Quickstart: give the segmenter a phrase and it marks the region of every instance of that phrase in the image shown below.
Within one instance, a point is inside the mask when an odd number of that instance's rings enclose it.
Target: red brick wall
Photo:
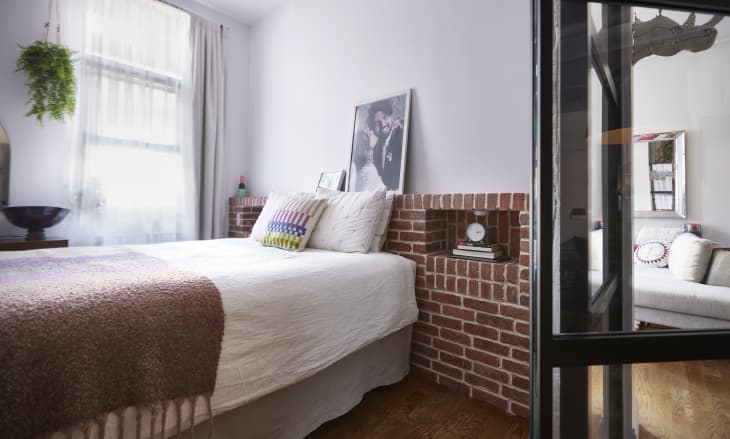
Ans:
[[[468,396],[485,401],[509,412],[525,417],[529,415],[529,330],[530,308],[529,272],[530,256],[528,194],[504,194],[418,194],[397,196],[388,237],[387,249],[417,262],[417,297],[420,313],[414,329],[412,353],[412,370],[416,373]],[[482,262],[451,258],[446,256],[457,240],[464,239],[466,224],[474,219],[472,210],[490,210],[486,219],[490,241],[505,244],[512,260],[499,263]]]
[[[529,274],[530,254],[530,220],[528,195],[523,193],[502,193],[498,194],[405,194],[396,198],[388,234],[387,250],[413,260],[417,263],[416,295],[420,312],[418,321],[414,326],[411,361],[413,372],[470,397],[482,400],[512,413],[525,417],[529,416],[529,338],[530,300]],[[489,210],[488,217],[480,219],[487,224],[489,241],[503,244],[512,260],[493,263],[450,258],[446,255],[458,240],[464,239],[466,224],[475,220],[473,210]],[[230,237],[247,237],[265,201],[265,197],[230,198],[229,205]],[[240,213],[244,224],[239,226],[236,221]]]
[[[253,226],[260,213],[262,208],[266,201],[266,197],[229,197],[228,219],[229,229],[228,237],[243,238],[248,237]]]

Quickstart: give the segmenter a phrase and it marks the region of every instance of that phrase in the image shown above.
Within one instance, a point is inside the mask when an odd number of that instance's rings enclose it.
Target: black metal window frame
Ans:
[[[532,289],[533,293],[531,354],[532,382],[531,438],[550,438],[553,434],[553,368],[596,365],[683,361],[730,358],[730,329],[694,331],[690,330],[670,330],[646,332],[586,333],[554,334],[552,329],[553,249],[552,213],[553,205],[553,41],[554,3],[562,0],[533,0],[533,60],[534,64],[533,87],[533,224]],[[617,0],[613,1],[593,0],[600,3],[685,10],[713,14],[730,14],[730,3],[726,0]],[[589,0],[570,0],[588,5]]]

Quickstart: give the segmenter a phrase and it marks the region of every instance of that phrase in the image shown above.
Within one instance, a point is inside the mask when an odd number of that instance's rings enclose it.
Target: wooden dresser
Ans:
[[[0,238],[0,251],[10,251],[29,250],[53,248],[68,247],[68,240],[59,238],[51,238],[44,240],[27,241],[22,237],[17,238]]]

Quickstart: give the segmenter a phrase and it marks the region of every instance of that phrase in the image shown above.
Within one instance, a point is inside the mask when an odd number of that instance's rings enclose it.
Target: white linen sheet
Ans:
[[[224,333],[216,385],[212,400],[213,414],[217,415],[309,377],[351,353],[415,322],[418,312],[415,297],[415,262],[389,253],[349,254],[311,249],[300,252],[290,252],[262,246],[253,239],[223,239],[215,240],[132,246],[134,250],[168,261],[176,266],[196,272],[211,279],[220,291],[225,315]],[[196,424],[204,419],[205,408],[199,401],[196,411]],[[114,430],[115,417],[110,417],[107,430]],[[189,425],[188,410],[183,409],[186,419],[183,426]],[[168,420],[168,434],[172,433],[173,425]]]

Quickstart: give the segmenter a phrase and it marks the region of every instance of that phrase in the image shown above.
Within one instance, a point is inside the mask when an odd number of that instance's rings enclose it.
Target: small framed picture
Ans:
[[[411,94],[411,89],[382,98],[374,99],[356,106],[351,150],[350,171],[348,175],[348,191],[363,191],[375,189],[383,189],[397,193],[402,193],[404,188],[406,156],[408,140]]]
[[[345,175],[344,169],[339,171],[323,172],[320,177],[317,188],[323,188],[336,191],[340,191],[344,189]]]

